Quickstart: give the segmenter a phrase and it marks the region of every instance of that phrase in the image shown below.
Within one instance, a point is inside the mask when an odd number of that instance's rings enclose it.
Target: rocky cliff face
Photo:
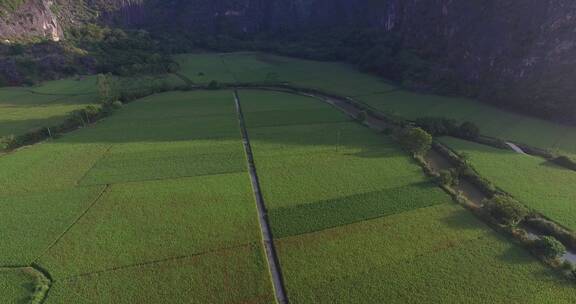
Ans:
[[[569,104],[575,105],[576,87],[571,82],[576,76],[576,3],[572,0],[473,0],[467,1],[445,0],[195,0],[56,0],[60,9],[58,20],[50,10],[51,0],[29,0],[9,18],[0,21],[0,37],[19,35],[41,35],[59,39],[62,31],[58,21],[81,20],[78,13],[65,9],[75,2],[96,11],[96,17],[107,23],[129,27],[167,27],[181,30],[228,31],[252,32],[340,25],[361,25],[379,28],[383,31],[399,33],[403,38],[403,47],[420,50],[436,62],[435,72],[440,77],[447,73],[453,74],[454,79],[481,89],[475,90],[485,101],[498,103],[502,100],[518,106],[530,103],[537,111],[539,103],[552,101],[559,109]],[[576,112],[565,113],[566,119],[574,119]]]
[[[45,37],[58,42],[62,37],[62,30],[56,16],[52,11],[53,1],[39,0],[30,0],[25,2],[13,11],[3,10],[0,6],[0,38],[7,40],[14,38],[29,37]]]

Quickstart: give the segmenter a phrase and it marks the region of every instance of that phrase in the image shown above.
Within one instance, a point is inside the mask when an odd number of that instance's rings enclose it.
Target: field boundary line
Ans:
[[[197,253],[186,255],[176,256],[160,259],[125,265],[89,272],[73,275],[62,278],[58,280],[59,282],[66,281],[70,281],[84,277],[88,277],[105,273],[123,270],[126,269],[142,267],[165,263],[181,260],[188,259],[196,258],[204,255],[217,253],[220,252],[230,251],[235,249],[246,248],[250,246],[255,243],[249,243],[243,244],[227,247],[222,247],[211,250],[204,251]]]
[[[171,74],[173,74],[179,78],[188,85],[191,86],[195,84],[190,78],[183,74],[179,72],[175,72]]]
[[[76,181],[76,186],[81,186],[81,182],[86,178],[90,171],[92,171],[99,161],[101,161],[105,156],[109,154],[114,145],[112,144],[110,144],[110,145],[98,159],[97,158],[94,162],[82,176],[81,178]],[[106,185],[108,184],[103,184]]]
[[[266,255],[272,282],[275,293],[277,303],[282,304],[288,303],[288,299],[286,293],[279,261],[274,244],[274,240],[272,234],[268,218],[264,200],[261,190],[248,133],[245,123],[239,96],[236,89],[233,96],[235,101],[240,128],[244,146],[249,169],[249,173],[255,198],[262,237],[262,241]]]
[[[86,209],[76,218],[72,224],[68,227],[48,246],[46,250],[45,250],[33,260],[33,263],[38,263],[38,260],[54,247],[78,222],[92,209],[109,190],[111,187],[111,185],[106,185],[98,195]]]
[[[98,94],[98,92],[82,93],[67,94],[55,93],[44,93],[36,91],[32,89],[26,90],[26,91],[32,94],[46,96],[61,96],[70,97],[87,96],[91,95]]]
[[[320,233],[327,230],[331,230],[352,225],[357,225],[366,222],[384,219],[389,217],[401,215],[405,213],[415,212],[424,209],[432,208],[445,205],[452,205],[452,203],[446,202],[445,203],[435,204],[428,205],[408,210],[397,213],[393,213],[384,215],[380,215],[372,217],[369,217],[357,220],[342,224],[324,227],[324,228],[312,230],[300,233],[283,236],[278,239],[286,239],[294,237],[304,236],[310,234]]]
[[[245,168],[240,171],[234,171],[218,173],[212,173],[195,175],[181,176],[174,177],[158,178],[146,179],[121,182],[113,182],[97,184],[85,184],[76,186],[80,188],[85,188],[97,186],[116,185],[123,185],[139,183],[156,182],[175,180],[179,180],[191,178],[197,178],[214,176],[229,175],[244,173],[249,169]]]

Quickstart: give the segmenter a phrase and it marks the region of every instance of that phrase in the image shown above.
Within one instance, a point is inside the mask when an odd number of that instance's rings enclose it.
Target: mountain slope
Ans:
[[[63,29],[87,22],[99,21],[114,26],[133,28],[160,29],[167,34],[174,31],[210,33],[218,32],[252,34],[262,32],[292,31],[340,27],[355,27],[374,28],[384,33],[391,33],[401,37],[402,48],[416,51],[433,64],[428,78],[457,83],[461,93],[472,94],[487,102],[506,105],[515,109],[524,109],[533,114],[572,122],[576,121],[576,87],[571,83],[576,77],[576,33],[572,30],[576,24],[576,4],[569,0],[481,0],[465,1],[442,0],[245,0],[55,0],[53,6],[49,0],[21,0],[26,2],[12,12],[3,11],[9,17],[0,19],[0,38],[40,36],[61,40]]]

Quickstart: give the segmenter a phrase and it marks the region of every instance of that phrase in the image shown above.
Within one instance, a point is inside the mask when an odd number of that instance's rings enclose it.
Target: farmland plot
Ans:
[[[95,77],[88,77],[80,80],[76,79],[67,79],[45,82],[39,85],[31,87],[10,87],[0,88],[0,137],[14,134],[18,135],[37,128],[51,126],[60,122],[65,118],[66,114],[74,110],[84,107],[97,101],[96,86]]]
[[[387,92],[395,88],[386,83],[382,79],[358,72],[354,67],[340,63],[311,61],[258,53],[233,53],[222,56],[225,64],[239,82],[287,82],[299,86],[333,92],[348,96],[354,96]]]
[[[55,282],[45,303],[271,303],[274,298],[263,248],[231,91],[173,92],[150,96],[127,106],[101,122],[50,141],[0,157],[0,213],[8,216],[0,225],[0,235],[7,245],[0,245],[0,263],[26,265],[34,261],[51,273]],[[292,303],[423,303],[486,303],[573,303],[576,299],[573,286],[514,245],[494,233],[460,207],[453,204],[389,138],[366,130],[329,106],[310,98],[281,93],[243,90],[240,95],[289,297]],[[186,77],[202,85],[214,79],[224,82],[288,82],[361,98],[392,94],[395,88],[342,64],[322,63],[251,53],[179,56]],[[26,293],[21,288],[27,279],[12,275],[0,278],[0,288],[10,300]],[[433,106],[421,105],[424,113],[438,113],[465,100],[447,102],[441,97],[434,97]],[[62,91],[77,94],[70,82],[34,89],[38,95],[53,97],[52,92]],[[502,122],[493,128],[519,135],[520,129],[506,127],[500,115],[491,122]],[[467,118],[479,107],[466,103],[456,118]],[[393,106],[412,111],[403,101]],[[483,108],[489,117],[493,108]],[[172,76],[168,81],[182,82]]]
[[[472,121],[479,125],[483,134],[524,143],[547,149],[557,149],[576,156],[576,128],[508,112],[467,98],[455,98],[413,93],[386,83],[376,77],[360,72],[348,65],[337,63],[318,62],[258,53],[230,53],[223,54],[181,55],[176,59],[181,63],[197,62],[213,63],[216,71],[211,78],[224,82],[232,82],[236,79],[241,82],[268,82],[272,83],[285,82],[299,86],[318,89],[352,97],[379,110],[412,119],[420,117],[439,116],[464,121]],[[202,69],[193,69],[192,73]]]
[[[98,198],[99,194],[103,191],[103,187],[88,187],[84,188],[71,188],[67,190],[52,192],[46,192],[27,195],[0,197],[0,203],[4,217],[0,224],[0,237],[3,241],[0,253],[0,265],[27,265],[33,262],[39,256],[43,254],[45,249],[49,247],[78,217],[92,203]]]
[[[109,272],[98,273],[74,278],[69,278],[56,282],[46,303],[92,303],[96,302],[125,304],[138,303],[152,304],[163,303],[251,303],[259,304],[275,303],[268,278],[268,270],[259,243],[200,255],[134,267],[128,267]]]
[[[190,256],[258,241],[259,237],[254,204],[249,185],[249,181],[244,174],[233,174],[169,180],[131,183],[113,185],[96,205],[47,253],[39,261],[57,278],[101,271],[117,267],[137,264],[182,256]],[[222,189],[222,185],[226,185],[226,189]]]
[[[276,106],[279,114],[283,105],[286,112],[284,120],[278,122],[279,126],[261,126],[252,122],[254,118],[258,122],[261,115],[267,112],[257,112],[252,100],[257,104],[264,100],[275,103],[275,99],[267,93],[242,92],[241,97],[257,165],[274,234],[279,237],[308,232],[444,202],[445,196],[430,183],[423,180],[421,171],[387,138],[379,136],[352,122],[342,122],[314,124],[314,116],[309,113],[338,112],[329,106],[307,98],[289,95],[282,97],[294,99],[293,104],[281,99]],[[315,106],[311,110],[300,107],[300,114],[293,116],[292,105],[297,104],[300,99],[308,100]],[[301,119],[308,116],[308,120]]]
[[[38,193],[50,192],[69,189],[75,186],[92,166],[106,153],[110,146],[104,143],[69,143],[67,137],[57,141],[52,141],[23,149],[0,157],[0,197]]]
[[[259,112],[254,108],[245,114],[263,193],[265,199],[289,298],[292,303],[463,303],[503,303],[516,302],[541,303],[553,298],[556,303],[569,303],[576,300],[576,294],[569,283],[536,261],[525,251],[498,236],[461,207],[450,203],[450,198],[424,178],[421,171],[390,139],[348,122],[320,124],[288,125],[283,120],[280,126],[250,127],[251,117],[257,117]],[[240,93],[243,109],[251,109],[251,99],[258,99],[257,93]],[[288,114],[292,111],[288,103],[281,103]],[[513,288],[512,284],[521,284],[522,289]],[[300,109],[304,117],[310,110]],[[336,111],[327,107],[325,111]]]
[[[490,136],[523,143],[546,149],[561,150],[571,154],[576,154],[576,142],[573,138],[576,133],[576,128],[562,125],[501,110],[473,100],[462,98],[454,98],[420,94],[403,91],[396,91],[388,93],[361,97],[359,99],[369,105],[381,111],[412,119],[423,117],[445,117],[461,121],[472,121],[480,127],[482,134]]]
[[[208,53],[206,54],[195,54],[177,55],[173,57],[180,64],[180,73],[193,82],[199,84],[207,84],[213,80],[229,83],[234,82],[234,77],[223,63],[222,59],[222,55],[218,54]]]
[[[279,241],[278,249],[287,284],[290,300],[295,303],[498,303],[570,303],[576,300],[576,294],[572,285],[536,261],[522,249],[497,236],[471,215],[456,205],[444,204],[403,213],[373,220],[302,235],[285,238]]]
[[[7,182],[0,196],[2,214],[9,214],[9,220],[2,223],[4,238],[10,244],[2,249],[2,261],[26,264],[35,261],[50,272],[56,283],[46,303],[79,302],[99,302],[122,293],[118,303],[132,303],[136,298],[142,303],[156,303],[162,298],[174,303],[205,302],[237,303],[241,302],[270,303],[273,298],[267,266],[263,259],[256,210],[248,176],[231,92],[175,93],[154,96],[127,106],[116,114],[92,126],[0,158],[0,178]],[[157,284],[159,278],[164,278],[165,284]],[[27,242],[16,242],[21,237]]]
[[[241,172],[246,171],[244,152],[239,140],[238,124],[230,92],[211,94],[201,93],[195,94],[177,92],[152,96],[138,101],[138,107],[133,111],[124,111],[107,119],[106,123],[69,139],[74,142],[91,141],[101,141],[110,142],[113,146],[92,168],[80,183],[84,185],[137,181]],[[151,115],[159,112],[163,115]]]
[[[473,166],[479,173],[499,187],[511,194],[523,203],[547,216],[572,229],[576,229],[576,206],[574,202],[576,191],[572,185],[576,184],[576,172],[555,165],[540,158],[527,155],[522,155],[512,151],[507,151],[452,138],[445,138],[441,140],[456,151],[468,155]]]

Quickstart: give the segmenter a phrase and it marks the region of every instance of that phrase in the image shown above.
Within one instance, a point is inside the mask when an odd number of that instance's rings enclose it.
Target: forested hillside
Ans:
[[[147,29],[162,41],[166,50],[173,52],[188,51],[197,47],[225,50],[262,50],[295,56],[326,60],[345,60],[413,89],[453,95],[466,95],[506,108],[564,122],[576,122],[576,89],[571,82],[576,73],[574,19],[570,17],[576,13],[576,4],[567,0],[507,0],[503,1],[399,0],[374,1],[368,0],[310,0],[306,1],[254,0],[191,0],[86,0],[82,1],[62,0],[4,0],[3,12],[9,16],[0,19],[0,37],[7,39],[25,39],[41,36],[56,40],[64,38],[69,30],[89,23],[133,29]]]

